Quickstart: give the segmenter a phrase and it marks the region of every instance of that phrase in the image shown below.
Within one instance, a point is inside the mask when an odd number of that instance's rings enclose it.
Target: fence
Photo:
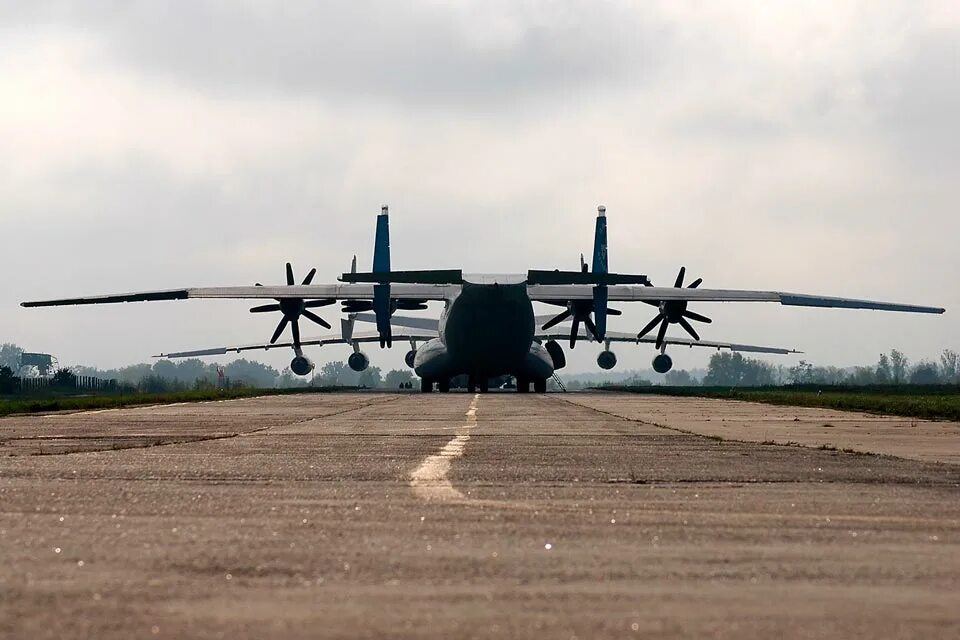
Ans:
[[[27,378],[13,377],[6,380],[0,380],[0,393],[21,394],[33,394],[54,391],[66,393],[99,392],[110,392],[119,390],[119,382],[114,379],[103,379],[91,376],[76,376],[71,379],[56,382],[51,378],[38,377],[34,378]]]

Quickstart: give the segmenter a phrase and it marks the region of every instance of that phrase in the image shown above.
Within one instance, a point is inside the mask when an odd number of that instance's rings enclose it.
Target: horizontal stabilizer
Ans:
[[[391,283],[414,284],[459,284],[463,283],[462,270],[424,270],[377,272],[345,273],[341,275],[340,280],[344,282],[357,283]]]
[[[651,285],[649,279],[644,275],[573,271],[547,270],[528,270],[527,283],[531,285],[570,285],[574,284],[597,285]]]

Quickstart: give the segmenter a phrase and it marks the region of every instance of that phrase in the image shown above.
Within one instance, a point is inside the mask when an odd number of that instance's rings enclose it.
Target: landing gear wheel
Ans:
[[[539,379],[535,379],[533,383],[535,393],[546,393],[547,381],[543,378]]]
[[[475,376],[468,376],[468,383],[467,388],[469,393],[476,393],[476,387],[477,385]]]
[[[446,378],[441,378],[437,384],[439,392],[444,393],[449,392],[450,388],[450,380]]]
[[[479,385],[480,393],[489,393],[489,379],[484,376],[479,379]]]
[[[431,393],[433,390],[433,382],[425,378],[421,378],[421,392],[426,393]]]
[[[518,393],[529,393],[529,388],[530,382],[527,378],[517,377],[516,380],[516,389]]]

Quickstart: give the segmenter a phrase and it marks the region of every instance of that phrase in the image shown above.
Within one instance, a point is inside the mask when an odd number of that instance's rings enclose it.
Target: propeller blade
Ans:
[[[552,318],[543,325],[542,328],[543,330],[547,330],[569,318],[573,313],[568,309],[563,312]]]
[[[678,319],[678,323],[696,340],[700,340],[700,337],[687,320],[682,317]]]
[[[308,274],[305,278],[302,283],[304,285],[310,285],[318,269],[314,268],[308,273]]]
[[[666,332],[668,324],[669,324],[666,318],[663,318],[660,328],[657,335],[656,344],[656,348],[658,349],[662,346],[663,342]]]
[[[586,328],[594,338],[596,340],[599,342],[599,339],[597,335],[597,328],[595,324],[591,318],[588,315],[583,321]]]
[[[638,334],[638,339],[641,338],[652,330],[663,318],[662,314],[658,313]]]
[[[287,285],[294,285],[295,283],[292,267],[291,263],[287,262],[286,265],[286,273]]]
[[[320,300],[314,300],[305,302],[304,308],[315,308],[327,306],[337,303],[335,299],[322,299]]]
[[[690,284],[688,288],[696,288],[702,283],[703,279],[702,278],[698,278]]]
[[[682,287],[684,277],[685,273],[685,267],[681,265],[674,287]]]
[[[705,323],[711,323],[712,319],[697,313],[690,311],[682,311],[682,315],[690,319]]]
[[[608,307],[607,311],[608,315],[617,316],[618,316],[622,315],[622,311],[618,310],[619,309],[610,308]]]
[[[293,339],[293,343],[295,347],[299,347],[300,343],[300,338],[299,323],[298,319],[293,319],[291,322],[291,326]]]
[[[281,320],[276,329],[273,335],[270,340],[271,344],[275,343],[283,332],[289,320],[285,315]]]
[[[252,313],[259,313],[279,311],[281,306],[278,304],[269,304],[267,305],[262,305],[251,308],[250,311]]]
[[[570,347],[572,350],[575,346],[577,340],[579,329],[580,319],[578,316],[574,316],[570,335]]]
[[[315,323],[329,329],[331,328],[331,325],[321,317],[308,310],[304,310],[302,313],[303,316],[309,319]]]
[[[581,272],[583,273],[587,273],[588,271],[588,265],[584,260],[584,256],[581,252],[580,257],[580,264]]]

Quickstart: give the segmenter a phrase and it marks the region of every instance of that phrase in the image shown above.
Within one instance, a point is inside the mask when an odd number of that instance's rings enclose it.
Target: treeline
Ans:
[[[669,386],[748,387],[795,385],[856,386],[861,387],[889,385],[951,385],[960,384],[960,354],[950,349],[945,349],[937,362],[925,360],[913,363],[899,350],[893,349],[889,353],[881,354],[876,364],[843,368],[832,366],[819,366],[803,360],[793,367],[778,366],[758,359],[746,357],[739,353],[716,353],[711,358],[705,375],[698,380],[683,370],[675,370],[665,374],[664,383]],[[632,386],[653,385],[651,381],[640,378],[628,379],[624,384]]]

